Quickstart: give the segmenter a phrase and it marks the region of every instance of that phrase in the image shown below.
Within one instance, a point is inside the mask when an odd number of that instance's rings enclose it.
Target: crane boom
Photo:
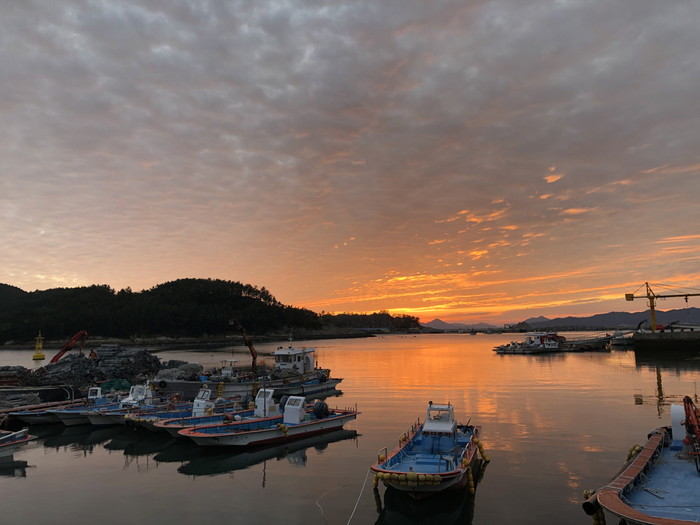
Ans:
[[[76,343],[80,342],[80,350],[82,351],[83,348],[88,335],[87,331],[80,331],[73,336],[62,348],[51,360],[49,364],[54,364],[68,351],[74,347]]]
[[[252,367],[253,372],[257,372],[257,352],[254,347],[252,342],[247,333],[245,329],[237,319],[231,319],[231,323],[235,324],[239,329],[241,331],[244,343],[248,348],[252,358]]]
[[[632,293],[625,294],[625,299],[628,301],[632,301],[635,299],[646,298],[649,302],[651,327],[652,332],[655,332],[657,328],[655,307],[657,298],[686,298],[686,302],[689,296],[700,296],[700,293],[663,294],[656,294],[651,288],[648,282],[645,282],[646,294],[637,296]]]

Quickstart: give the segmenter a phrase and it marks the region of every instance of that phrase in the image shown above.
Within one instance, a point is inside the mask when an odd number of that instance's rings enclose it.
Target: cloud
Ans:
[[[399,1],[336,3],[190,1],[186,3],[71,0],[59,3],[27,2],[7,4],[0,20],[0,111],[0,226],[4,261],[0,281],[26,288],[101,283],[138,290],[174,278],[193,276],[233,279],[265,286],[284,302],[325,308],[424,308],[420,295],[432,296],[426,284],[417,295],[394,294],[384,275],[430,276],[454,269],[457,294],[469,295],[473,275],[518,275],[490,289],[494,297],[549,274],[550,288],[571,288],[571,281],[556,276],[586,265],[582,260],[607,260],[607,280],[693,275],[694,249],[690,241],[678,261],[655,260],[659,241],[691,235],[700,218],[694,199],[698,192],[697,61],[699,7],[693,3],[635,2],[635,7],[600,1]],[[350,300],[361,286],[352,283],[380,283],[374,296],[388,303]],[[611,258],[603,247],[622,239],[621,255]],[[584,274],[594,287],[604,277]],[[532,305],[556,304],[544,297]]]

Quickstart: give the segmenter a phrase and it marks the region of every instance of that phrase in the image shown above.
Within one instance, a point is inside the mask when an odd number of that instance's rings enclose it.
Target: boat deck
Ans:
[[[432,474],[436,474],[453,471],[455,468],[455,455],[447,455],[440,457],[430,454],[414,452],[403,454],[397,463],[385,466],[385,470],[389,471],[406,472],[413,471],[417,473]]]
[[[700,522],[700,475],[697,470],[694,463],[683,450],[673,450],[669,447],[664,447],[662,452],[652,469],[641,477],[640,482],[630,491],[624,493],[623,497],[625,502],[631,507],[645,514],[660,518]],[[688,505],[689,502],[696,502],[696,505]]]
[[[438,454],[422,450],[421,446],[422,435],[420,431],[399,451],[385,462],[382,467],[385,471],[406,472],[414,471],[412,472],[427,474],[437,474],[454,471],[457,468],[462,450],[469,442],[472,435],[459,433],[455,449],[448,451],[444,451]]]

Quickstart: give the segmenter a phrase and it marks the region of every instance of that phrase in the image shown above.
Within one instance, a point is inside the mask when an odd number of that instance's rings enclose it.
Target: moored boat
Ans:
[[[567,340],[555,332],[534,332],[526,335],[524,340],[520,342],[513,341],[503,345],[496,346],[493,350],[498,354],[531,354],[555,352],[562,350],[564,344]]]
[[[15,450],[30,441],[37,438],[29,433],[28,428],[24,428],[17,431],[12,431],[0,430],[0,458],[11,457]]]
[[[262,375],[243,370],[238,370],[231,366],[225,366],[215,373],[201,376],[198,380],[175,380],[162,377],[157,377],[149,382],[153,387],[164,393],[180,393],[184,399],[193,399],[203,384],[209,384],[215,389],[220,397],[229,398],[241,397],[254,394],[259,387],[292,389],[294,387],[302,387],[305,382],[315,381],[315,392],[333,389],[343,379],[335,379],[331,381],[329,369],[320,368],[315,365],[314,359],[315,349],[310,348],[290,346],[286,348],[280,347],[272,353],[275,362],[273,371]]]
[[[87,400],[83,403],[60,408],[48,409],[47,412],[56,416],[60,422],[67,426],[86,425],[90,423],[87,415],[89,411],[104,409],[117,408],[120,406],[118,398],[118,394],[103,394],[100,387],[91,387],[88,391]]]
[[[161,421],[174,419],[178,420],[192,418],[199,418],[209,415],[219,414],[223,417],[225,414],[240,410],[240,405],[238,401],[226,400],[219,398],[215,400],[211,400],[211,390],[207,388],[202,388],[193,402],[186,402],[176,408],[170,407],[164,407],[161,409],[136,411],[129,413],[125,416],[125,422],[127,426],[140,427],[153,431],[162,430],[155,425]]]
[[[631,451],[632,457],[613,480],[593,494],[583,505],[584,511],[590,515],[605,511],[621,519],[620,523],[631,525],[682,525],[700,522],[700,507],[697,502],[700,491],[700,425],[698,412],[691,398],[686,396],[683,407],[672,405],[672,427],[659,427],[649,434],[646,444]]]
[[[40,424],[57,423],[61,420],[51,411],[57,408],[69,407],[81,404],[84,400],[72,400],[70,401],[43,403],[21,407],[16,410],[7,411],[6,414],[12,418],[20,420],[24,423],[33,425]]]
[[[313,436],[342,428],[345,423],[356,418],[358,410],[342,409],[329,410],[324,402],[318,400],[312,409],[307,409],[305,397],[300,396],[290,396],[285,405],[283,415],[274,415],[241,420],[226,424],[191,427],[179,431],[180,435],[191,439],[201,446],[247,446],[264,445],[289,441],[300,438]],[[256,411],[258,405],[256,396]]]
[[[90,424],[99,426],[104,425],[125,424],[125,417],[130,413],[150,411],[181,408],[189,405],[187,402],[182,401],[175,395],[163,399],[154,397],[153,391],[149,386],[145,385],[131,385],[129,395],[125,398],[120,400],[118,407],[112,408],[95,409],[85,412]]]
[[[375,474],[375,486],[380,482],[387,486],[407,493],[416,498],[422,497],[451,489],[462,488],[468,485],[472,493],[475,473],[479,471],[483,463],[489,461],[479,441],[481,431],[480,427],[467,424],[463,425],[458,424],[454,415],[454,407],[450,404],[435,404],[431,401],[428,405],[425,422],[421,424],[419,420],[400,438],[398,447],[388,454],[386,447],[379,452],[377,463],[370,467]]]

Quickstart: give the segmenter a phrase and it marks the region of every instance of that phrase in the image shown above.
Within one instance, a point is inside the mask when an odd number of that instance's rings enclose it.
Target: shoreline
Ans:
[[[84,350],[102,345],[114,345],[142,348],[154,353],[161,351],[186,349],[195,350],[204,350],[235,346],[247,347],[242,336],[234,336],[190,337],[173,337],[159,336],[148,338],[122,338],[96,337],[88,339],[85,345]],[[290,341],[289,334],[272,334],[249,336],[253,344],[276,343],[289,343],[293,345],[295,341],[308,341],[328,339],[347,339],[375,337],[377,333],[366,331],[351,331],[347,332],[333,331],[331,332],[314,332],[294,334],[295,338]],[[22,343],[8,342],[0,346],[0,350],[35,350],[35,341]],[[62,340],[43,340],[43,352],[58,352],[66,343]]]

